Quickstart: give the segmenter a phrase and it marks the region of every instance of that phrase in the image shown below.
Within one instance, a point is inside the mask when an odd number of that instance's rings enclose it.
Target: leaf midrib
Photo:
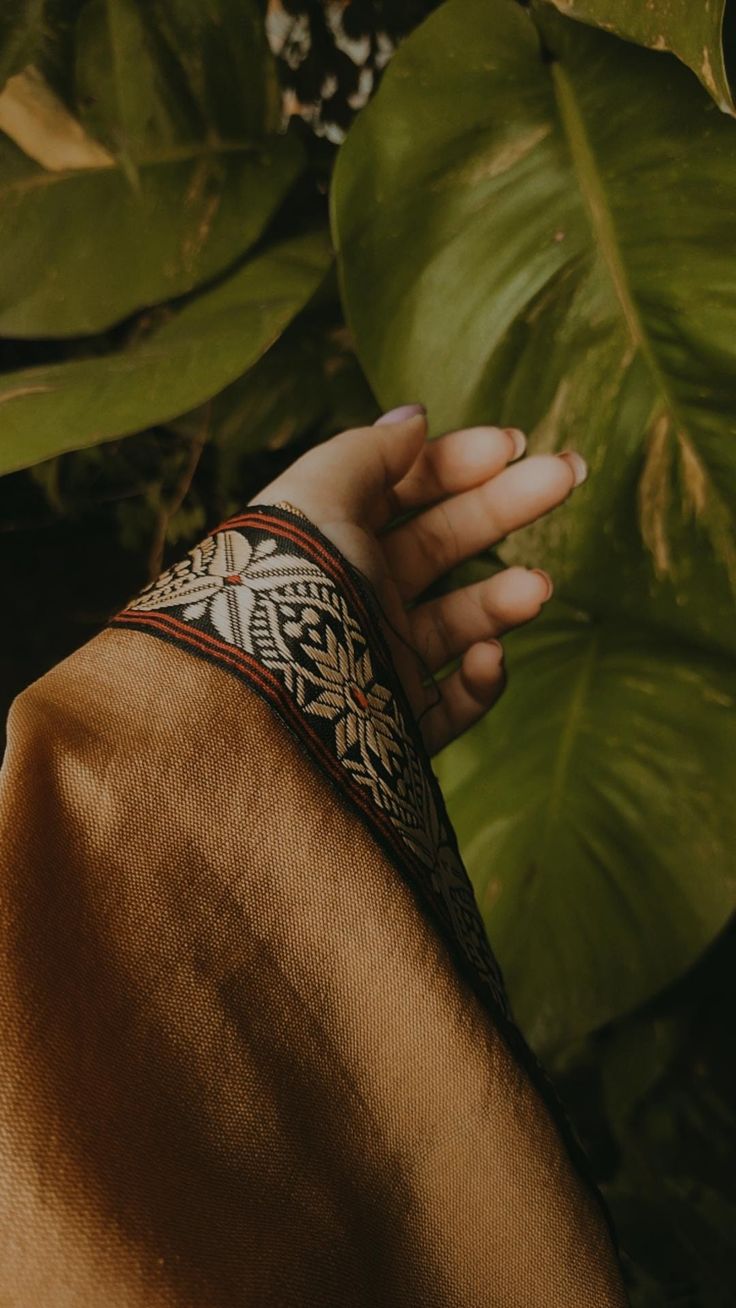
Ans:
[[[143,169],[225,154],[246,153],[256,155],[264,153],[269,148],[265,142],[256,144],[251,141],[228,141],[214,140],[194,144],[190,143],[151,153],[145,158],[136,161],[138,167]],[[43,170],[39,164],[39,172],[0,187],[0,196],[6,196],[16,192],[21,194],[74,179],[114,172],[125,175],[115,159],[108,164],[95,167],[60,170],[56,172]]]
[[[552,60],[551,75],[559,115],[582,198],[587,210],[594,238],[607,269],[634,347],[641,355],[648,367],[661,398],[649,418],[652,423],[664,413],[669,417],[675,435],[695,452],[712,501],[730,515],[730,508],[709,469],[699,453],[696,435],[685,418],[664,374],[638,308],[618,238],[612,213],[572,80],[559,60]]]
[[[580,191],[589,217],[594,239],[607,269],[633,344],[645,360],[676,429],[693,438],[663,373],[648,334],[633,293],[609,203],[572,81],[560,61],[556,60],[551,63],[551,76],[560,118]]]

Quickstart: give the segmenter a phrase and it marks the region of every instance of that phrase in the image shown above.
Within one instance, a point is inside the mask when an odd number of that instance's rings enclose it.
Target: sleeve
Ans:
[[[108,629],[21,695],[12,708],[3,774],[0,1020],[0,1300],[6,1308],[418,1308],[617,1308],[626,1301],[606,1212],[551,1088],[514,1024],[439,790],[386,650],[376,599],[357,573],[310,523],[285,509],[260,506],[224,524],[113,620]]]

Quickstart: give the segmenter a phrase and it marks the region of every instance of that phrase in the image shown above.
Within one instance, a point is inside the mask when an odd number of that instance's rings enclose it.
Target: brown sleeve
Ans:
[[[319,532],[283,511],[252,510],[214,535],[101,635],[21,696],[12,710],[3,779],[0,1017],[0,1303],[7,1308],[572,1308],[608,1308],[626,1303],[605,1214],[553,1097],[511,1020],[434,779],[387,659],[370,593]]]

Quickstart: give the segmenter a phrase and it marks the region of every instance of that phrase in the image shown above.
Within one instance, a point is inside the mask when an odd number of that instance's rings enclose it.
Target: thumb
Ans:
[[[392,512],[391,489],[407,475],[424,447],[427,437],[427,414],[413,407],[408,416],[392,421],[389,413],[374,426],[345,432],[321,447],[319,451],[325,457],[325,472],[329,461],[329,476],[333,479],[332,488],[337,492],[348,516],[375,527],[387,522]]]
[[[319,524],[326,521],[349,521],[354,524],[375,529],[385,524],[392,515],[391,488],[407,474],[424,446],[427,435],[426,413],[414,410],[408,418],[343,432],[306,453],[251,502],[273,502],[280,499],[288,500]]]

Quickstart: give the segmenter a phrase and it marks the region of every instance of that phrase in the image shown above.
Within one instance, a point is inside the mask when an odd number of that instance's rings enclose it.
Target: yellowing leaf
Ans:
[[[114,158],[104,147],[90,137],[79,122],[69,112],[64,104],[45,82],[36,68],[31,66],[9,78],[0,94],[0,128],[25,154],[49,171],[59,171],[114,166]]]

